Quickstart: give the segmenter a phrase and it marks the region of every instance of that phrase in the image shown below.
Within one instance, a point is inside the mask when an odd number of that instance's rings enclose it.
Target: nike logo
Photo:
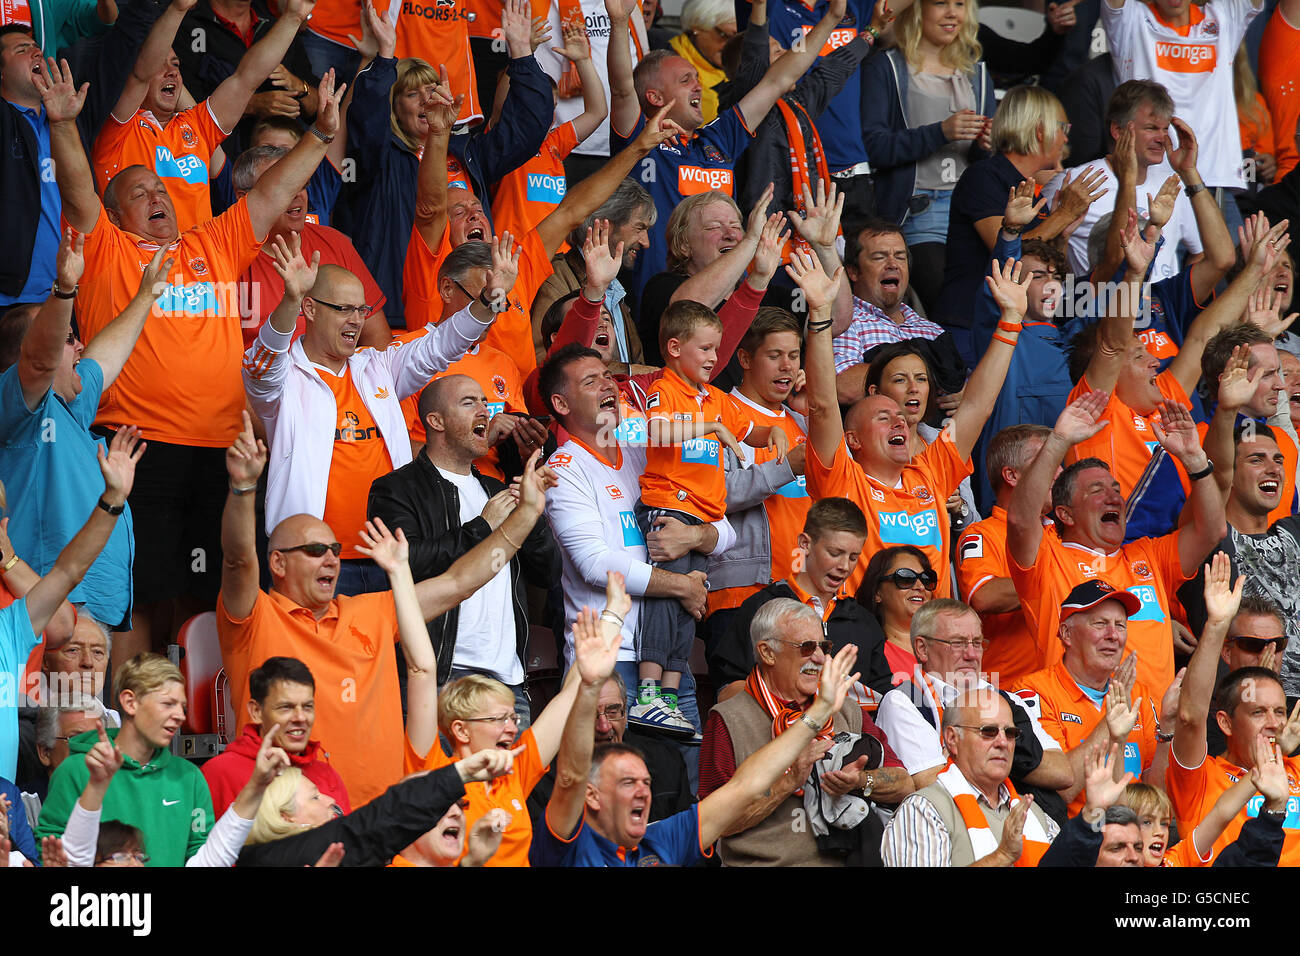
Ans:
[[[376,392],[374,397],[377,399],[385,399],[388,397],[388,393],[387,389],[383,387],[379,387]]]
[[[165,799],[162,802],[164,806],[171,806],[179,803],[179,800],[175,800],[169,801]]]

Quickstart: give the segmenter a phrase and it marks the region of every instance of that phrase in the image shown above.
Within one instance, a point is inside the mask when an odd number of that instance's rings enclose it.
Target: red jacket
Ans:
[[[213,808],[219,818],[229,808],[238,794],[251,778],[262,739],[257,726],[250,723],[245,727],[242,735],[230,743],[222,753],[206,762],[201,769],[210,790]],[[289,754],[291,766],[296,767],[325,794],[331,797],[346,814],[352,812],[345,785],[339,775],[326,761],[317,758],[323,755],[318,741],[311,740],[301,754]]]

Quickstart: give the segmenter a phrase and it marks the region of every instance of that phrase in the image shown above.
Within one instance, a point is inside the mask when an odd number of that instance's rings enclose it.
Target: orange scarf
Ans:
[[[746,679],[746,689],[769,716],[773,718],[773,739],[804,717],[804,711],[778,699],[770,690],[756,667]],[[828,739],[832,734],[833,714],[826,721],[815,739]]]
[[[949,792],[967,828],[975,858],[980,859],[997,849],[998,841],[993,838],[987,819],[979,805],[976,793],[955,765],[949,764],[948,768],[939,775],[938,782]],[[1026,818],[1023,834],[1021,856],[1013,865],[1019,867],[1036,867],[1051,844],[1044,829],[1031,811]],[[1012,803],[1020,798],[1009,778],[1005,783]]]
[[[819,134],[808,113],[801,103],[782,97],[777,100],[776,104],[785,128],[790,154],[794,206],[801,216],[807,216],[806,204],[803,198],[806,185],[809,195],[816,196],[816,183],[812,180],[808,160],[808,144],[795,110],[804,115],[811,133],[811,145],[819,183],[829,186],[830,178]],[[782,254],[784,260],[788,260],[792,248],[808,255],[812,254],[811,246],[803,238],[792,232],[792,238],[788,240]]]

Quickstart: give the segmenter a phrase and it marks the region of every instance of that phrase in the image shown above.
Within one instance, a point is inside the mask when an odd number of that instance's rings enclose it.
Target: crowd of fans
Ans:
[[[1267,866],[1300,864],[1300,364],[1290,224],[1300,221],[1300,0],[1027,0],[1018,18],[1041,31],[1023,42],[982,23],[974,0],[687,0],[673,31],[654,0],[69,0],[0,7],[0,197],[7,223],[0,296],[0,866],[640,866]],[[222,662],[215,707],[236,716],[214,757],[181,755],[196,693],[185,657],[206,634]]]

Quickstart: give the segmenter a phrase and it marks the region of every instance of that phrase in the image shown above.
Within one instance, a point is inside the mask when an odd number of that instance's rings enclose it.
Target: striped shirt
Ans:
[[[945,331],[942,327],[922,317],[906,304],[899,304],[903,320],[900,324],[873,304],[854,296],[853,301],[853,316],[850,326],[833,340],[833,352],[837,374],[863,362],[863,353],[878,346],[917,338],[936,339]]]
[[[930,800],[919,794],[912,794],[901,803],[891,822],[886,828],[881,849],[885,867],[951,867],[951,838],[945,822]],[[999,789],[999,804],[995,809],[983,794],[977,791],[977,801],[981,807],[990,809],[998,816],[1005,817],[1010,809],[1010,793],[1004,782]],[[1043,816],[1048,842],[1054,841],[1060,831],[1059,825],[1049,817]]]

